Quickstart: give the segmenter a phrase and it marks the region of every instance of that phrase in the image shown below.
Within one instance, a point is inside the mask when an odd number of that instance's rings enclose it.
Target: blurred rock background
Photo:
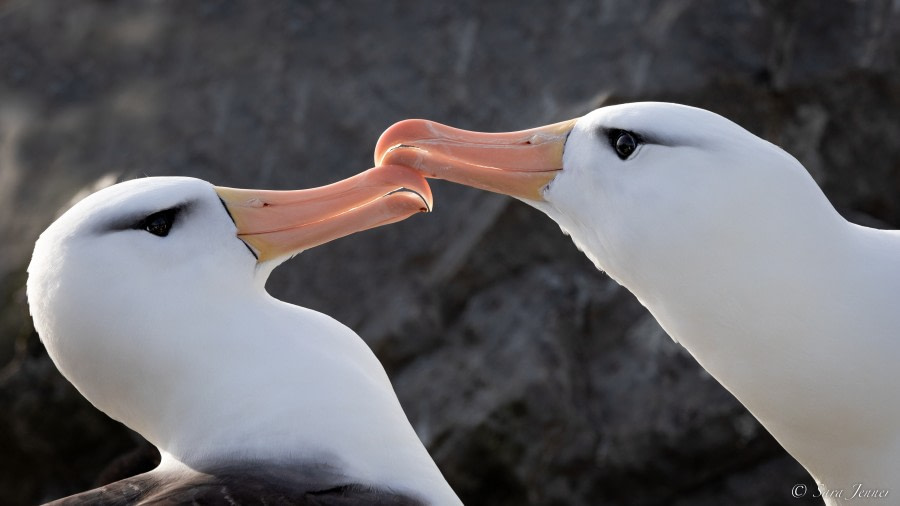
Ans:
[[[464,1],[198,1],[8,0],[0,6],[0,323],[0,505],[35,504],[153,467],[156,454],[141,438],[91,407],[53,368],[31,326],[24,293],[25,269],[37,234],[79,193],[120,179],[162,175],[193,175],[221,185],[286,189],[326,184],[370,167],[375,140],[384,128],[405,117],[425,117],[469,129],[510,131],[576,116],[604,103],[662,99],[701,106],[725,115],[798,156],[848,219],[897,229],[900,214],[900,1],[740,0]],[[790,496],[794,483],[814,483],[735,400],[664,334],[635,299],[592,266],[548,218],[511,199],[435,181],[436,211],[397,225],[359,234],[305,253],[274,272],[268,288],[280,298],[328,313],[357,330],[380,356],[416,429],[463,500],[470,505],[816,505]]]

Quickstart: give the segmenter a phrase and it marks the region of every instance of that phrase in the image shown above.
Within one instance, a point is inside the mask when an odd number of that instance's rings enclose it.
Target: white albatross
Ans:
[[[786,152],[710,111],[669,103],[634,103],[600,108],[581,118],[521,132],[485,134],[460,130],[424,120],[407,120],[390,127],[377,142],[375,163],[407,165],[435,177],[514,196],[552,217],[597,266],[637,296],[672,338],[684,345],[697,361],[736,397],[817,480],[827,503],[836,505],[852,495],[869,494],[874,502],[895,503],[900,485],[900,233],[862,227],[846,221],[835,210],[803,166]]]
[[[431,192],[421,175],[405,167],[380,167],[326,187],[286,192],[226,189],[192,178],[146,178],[121,183],[92,194],[63,214],[38,239],[28,273],[27,294],[35,325],[53,361],[66,378],[99,409],[140,433],[161,451],[162,463],[153,471],[61,500],[56,504],[317,504],[450,505],[461,504],[411,427],[379,361],[355,332],[326,315],[280,301],[267,294],[263,285],[274,267],[297,252],[357,231],[401,220],[431,207]]]

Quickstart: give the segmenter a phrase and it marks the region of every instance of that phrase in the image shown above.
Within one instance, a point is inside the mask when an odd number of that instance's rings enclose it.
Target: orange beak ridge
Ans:
[[[399,122],[388,128],[381,136],[376,146],[375,155],[376,164],[404,165],[420,171],[427,177],[444,179],[478,188],[531,200],[543,200],[542,190],[562,168],[562,158],[565,142],[576,121],[572,120],[522,131],[505,133],[482,133],[462,130],[426,120],[414,119]]]
[[[407,167],[387,165],[371,169],[339,182],[317,188],[289,191],[255,190],[215,187],[216,191],[235,223],[238,235],[252,250],[260,263],[291,255],[353,233],[399,221],[418,213],[431,211],[433,204],[430,188],[421,174]]]

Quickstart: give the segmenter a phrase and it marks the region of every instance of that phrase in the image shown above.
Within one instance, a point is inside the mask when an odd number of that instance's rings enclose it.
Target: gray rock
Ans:
[[[369,168],[375,140],[385,127],[405,117],[425,117],[471,129],[510,130],[571,117],[604,103],[639,100],[670,100],[712,109],[792,152],[805,164],[838,208],[856,221],[896,228],[900,223],[900,113],[900,12],[895,1],[747,0],[514,2],[308,1],[109,2],[97,0],[13,0],[0,4],[0,246],[0,408],[0,504],[33,504],[152,467],[155,455],[146,442],[89,406],[52,366],[30,326],[22,290],[29,253],[37,235],[78,192],[102,179],[187,174],[228,186],[292,188],[324,184]],[[411,421],[466,504],[796,505],[790,486],[813,483],[741,406],[664,333],[632,297],[592,266],[545,216],[508,199],[436,181],[434,214],[360,234],[312,250],[275,271],[269,289],[280,298],[331,314],[360,332],[386,365]]]

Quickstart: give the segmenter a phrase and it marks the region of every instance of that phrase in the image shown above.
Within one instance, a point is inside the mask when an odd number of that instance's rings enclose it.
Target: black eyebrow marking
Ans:
[[[686,137],[661,137],[655,134],[648,134],[644,132],[640,132],[626,128],[611,126],[602,126],[597,129],[597,133],[604,139],[609,139],[615,132],[627,132],[636,137],[640,144],[657,145],[667,147],[698,146],[699,144]]]
[[[615,143],[615,137],[622,133],[627,133],[633,137],[634,137],[638,144],[643,144],[654,143],[647,140],[647,138],[643,135],[634,131],[624,129],[616,128],[606,128],[605,131],[606,137],[611,143]]]
[[[176,216],[178,216],[189,210],[194,204],[194,202],[184,202],[179,204],[165,208],[141,211],[137,211],[124,216],[118,217],[102,224],[97,228],[96,232],[101,233],[116,232],[128,230],[134,230],[141,221],[154,214],[162,212],[170,211],[174,212]]]
[[[639,132],[625,128],[611,127],[601,127],[598,132],[604,137],[602,138],[613,141],[613,136],[619,133],[627,133],[633,136],[639,144],[654,144],[667,145],[664,143],[659,141],[651,135],[651,137]]]

